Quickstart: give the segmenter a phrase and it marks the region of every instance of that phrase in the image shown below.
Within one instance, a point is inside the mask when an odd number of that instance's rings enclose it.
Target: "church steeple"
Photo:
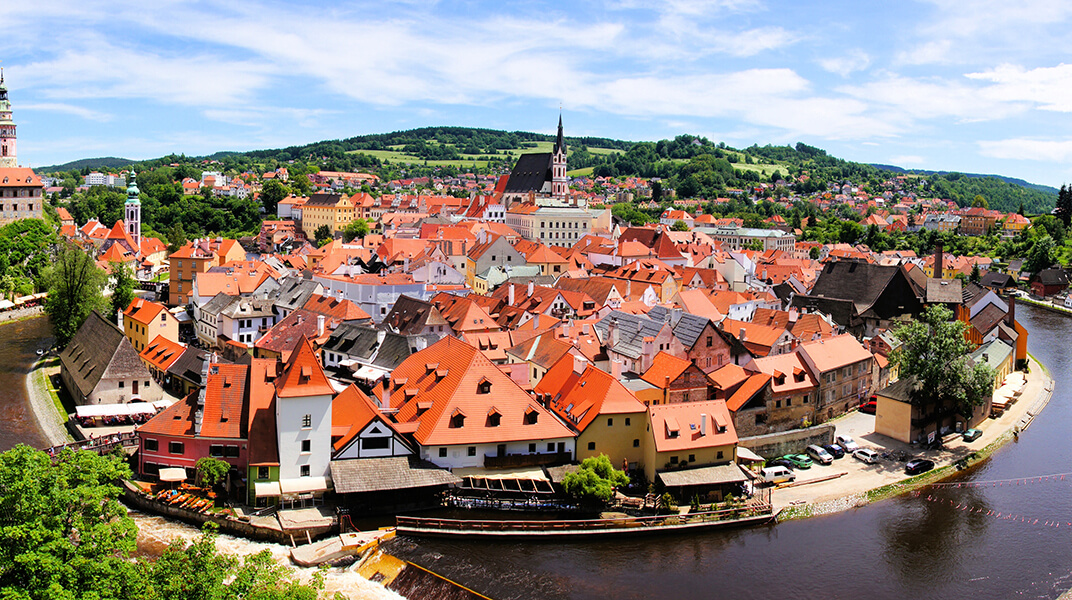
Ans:
[[[557,135],[552,155],[552,181],[551,194],[553,199],[560,202],[565,203],[569,201],[569,193],[567,171],[567,150],[563,131],[562,116],[560,112]]]
[[[125,213],[125,222],[128,233],[133,240],[136,247],[134,251],[140,254],[140,239],[141,235],[140,208],[141,210],[139,195],[140,191],[136,183],[136,173],[132,168],[129,175],[130,179],[127,190],[128,197],[124,205]]]
[[[0,68],[0,167],[17,167],[16,136],[16,126],[12,119],[12,112],[7,89],[4,83],[4,77],[2,68]]]

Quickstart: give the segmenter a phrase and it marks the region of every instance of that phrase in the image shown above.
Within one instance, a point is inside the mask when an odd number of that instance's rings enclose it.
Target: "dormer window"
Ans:
[[[487,421],[486,425],[489,427],[498,427],[501,422],[501,414],[496,408],[492,407],[487,416]]]
[[[477,385],[477,394],[489,394],[491,390],[491,382],[487,378],[483,378]]]
[[[539,413],[534,408],[530,406],[526,411],[524,418],[524,423],[527,425],[532,425],[537,424],[538,420]]]
[[[450,418],[450,428],[461,428],[464,426],[465,418],[465,414],[458,409],[455,409]]]

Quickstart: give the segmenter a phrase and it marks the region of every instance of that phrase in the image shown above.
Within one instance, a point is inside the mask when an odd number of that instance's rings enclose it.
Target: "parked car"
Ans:
[[[845,454],[845,452],[840,445],[836,444],[827,444],[822,446],[822,448],[832,455],[834,459],[838,459],[842,458]]]
[[[859,411],[868,414],[875,414],[877,409],[877,397],[873,396],[870,399],[860,404]]]
[[[874,464],[878,462],[879,458],[879,454],[873,450],[866,448],[859,448],[852,454],[856,459],[866,463],[867,464]]]
[[[761,469],[760,474],[763,482],[773,484],[787,482],[791,482],[795,480],[795,475],[792,470],[784,466],[769,466]]]
[[[840,435],[835,438],[835,442],[848,454],[852,454],[861,447],[849,436],[845,435]]]
[[[977,439],[982,435],[982,431],[975,428],[971,428],[964,432],[962,436],[963,441],[967,442],[971,442]]]
[[[930,470],[934,468],[935,464],[934,462],[928,459],[913,459],[908,462],[905,467],[905,473],[909,475],[916,475]]]
[[[782,458],[790,462],[793,466],[793,468],[802,469],[809,469],[812,465],[812,460],[807,455],[801,454],[791,454],[783,456]]]
[[[806,451],[807,455],[814,461],[824,465],[827,465],[832,463],[834,459],[832,455],[820,446],[814,444],[807,446]]]
[[[765,466],[768,467],[775,467],[779,466],[784,467],[788,469],[792,469],[794,465],[788,460],[784,458],[780,457],[766,461]]]

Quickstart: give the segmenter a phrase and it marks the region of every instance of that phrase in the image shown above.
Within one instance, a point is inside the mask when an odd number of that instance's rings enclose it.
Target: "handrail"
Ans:
[[[606,519],[552,520],[471,520],[402,516],[396,516],[396,526],[444,530],[512,530],[525,531],[532,530],[581,529],[608,529],[631,525],[660,526],[725,520],[726,515],[737,516],[749,513],[759,516],[773,513],[771,505],[764,503],[736,508],[690,513],[636,517],[628,516]]]

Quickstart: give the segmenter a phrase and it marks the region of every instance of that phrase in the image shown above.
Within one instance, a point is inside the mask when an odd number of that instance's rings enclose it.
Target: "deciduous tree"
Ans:
[[[119,312],[124,311],[129,307],[134,298],[134,293],[135,281],[129,267],[124,264],[112,262],[110,265],[114,282],[111,299],[111,311],[109,318],[116,319],[118,325]]]
[[[629,477],[623,472],[614,468],[608,456],[603,453],[596,457],[589,457],[583,460],[579,469],[566,475],[563,481],[563,486],[566,492],[585,501],[605,503],[609,502],[613,497],[614,488],[624,486],[629,483]]]
[[[49,317],[57,343],[61,346],[65,346],[92,311],[106,306],[102,296],[102,290],[106,280],[106,275],[88,255],[73,245],[64,245],[60,251],[52,267],[47,270],[43,277],[48,294],[45,306],[45,310]]]

